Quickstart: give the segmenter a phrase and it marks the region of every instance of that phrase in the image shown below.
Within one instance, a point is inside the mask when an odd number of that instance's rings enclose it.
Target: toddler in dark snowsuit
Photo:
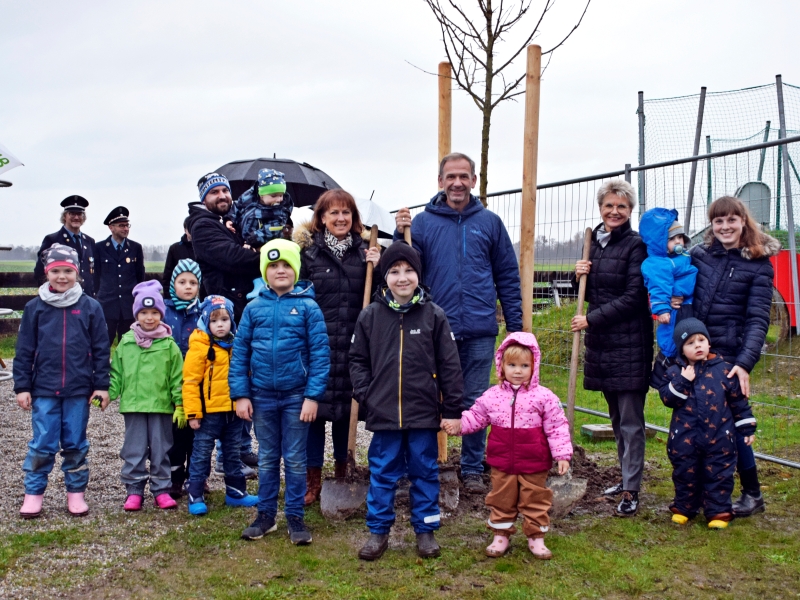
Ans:
[[[673,409],[667,452],[673,467],[674,499],[670,506],[673,523],[684,524],[696,515],[702,507],[710,528],[724,528],[732,518],[731,500],[736,464],[736,430],[743,435],[747,444],[752,444],[756,423],[746,397],[741,391],[737,377],[727,378],[733,366],[721,357],[709,352],[709,336],[705,326],[696,318],[682,320],[675,328],[674,342],[682,354],[666,372],[666,383],[660,388],[660,396],[664,404]]]
[[[281,238],[285,226],[289,222],[294,205],[291,197],[286,191],[286,184],[284,174],[272,169],[260,169],[257,182],[237,199],[228,215],[233,221],[235,227],[250,248],[259,249],[270,240]]]

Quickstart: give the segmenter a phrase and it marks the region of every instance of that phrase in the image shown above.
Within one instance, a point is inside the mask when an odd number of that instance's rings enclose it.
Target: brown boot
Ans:
[[[307,467],[307,491],[304,498],[304,505],[309,506],[319,499],[321,488],[321,479],[322,467]]]
[[[335,461],[335,469],[334,474],[335,478],[342,478],[346,477],[347,473],[347,461]]]

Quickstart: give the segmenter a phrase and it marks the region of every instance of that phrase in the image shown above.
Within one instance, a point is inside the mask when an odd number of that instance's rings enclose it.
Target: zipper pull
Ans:
[[[731,278],[734,271],[734,267],[732,267],[729,275],[729,278]]]

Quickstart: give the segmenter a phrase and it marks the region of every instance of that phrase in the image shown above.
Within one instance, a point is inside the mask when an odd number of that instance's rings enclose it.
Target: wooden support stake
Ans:
[[[438,130],[438,162],[441,162],[442,158],[451,152],[452,128],[452,70],[450,62],[441,62],[438,66],[438,73],[439,77],[438,84],[439,109]]]
[[[532,325],[534,270],[534,243],[535,233],[539,119],[540,103],[541,61],[541,47],[537,45],[529,45],[527,51],[523,163],[523,174],[520,231],[520,269],[522,305],[523,331],[532,332]]]
[[[577,377],[580,346],[580,332],[575,332],[573,336],[573,340],[568,389],[567,410],[567,417],[569,422],[572,439],[574,440],[574,414],[576,397]],[[576,316],[583,315],[587,278],[587,274],[582,274],[579,279],[579,288],[577,302]],[[583,260],[589,260],[591,247],[592,233],[592,229],[588,227],[585,231],[585,236],[582,257]]]

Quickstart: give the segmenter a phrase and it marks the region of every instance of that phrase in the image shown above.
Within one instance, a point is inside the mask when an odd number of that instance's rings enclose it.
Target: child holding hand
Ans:
[[[119,412],[123,414],[125,422],[125,436],[120,455],[124,462],[121,477],[127,492],[124,511],[141,511],[145,486],[148,482],[157,508],[174,509],[178,505],[170,495],[171,477],[168,453],[173,443],[172,430],[173,420],[182,428],[186,423],[181,392],[183,362],[180,350],[171,335],[171,328],[163,322],[165,307],[161,294],[162,288],[158,281],[152,280],[137,284],[133,290],[134,303],[133,308],[135,321],[130,331],[123,335],[113,355],[111,367],[111,384],[108,395],[113,399],[120,399]]]
[[[259,484],[257,518],[242,534],[243,539],[256,540],[275,530],[281,479],[280,462],[283,457],[285,478],[284,509],[291,543],[302,545],[311,544],[312,536],[304,521],[304,498],[306,491],[306,447],[309,425],[316,417],[318,400],[324,395],[330,367],[330,352],[326,326],[322,311],[314,300],[313,283],[298,280],[301,262],[299,245],[287,240],[275,239],[262,246],[260,266],[266,285],[244,310],[234,343],[229,375],[230,395],[236,403],[236,413],[241,418],[253,422],[259,446],[258,453]]]
[[[20,516],[25,519],[38,518],[41,513],[44,494],[57,452],[61,450],[68,511],[74,516],[85,516],[90,510],[83,497],[89,481],[87,430],[90,398],[97,398],[103,410],[108,404],[109,366],[109,343],[105,319],[100,303],[84,293],[79,281],[80,260],[75,250],[65,245],[55,244],[41,253],[47,280],[38,290],[38,296],[26,304],[16,344],[16,356],[13,363],[14,387],[18,406],[32,413],[33,436],[23,465],[25,494]]]
[[[523,532],[528,538],[529,549],[536,559],[549,560],[553,555],[543,542],[549,527],[548,511],[552,504],[552,491],[546,487],[546,480],[554,459],[558,461],[558,472],[561,476],[568,471],[572,453],[572,444],[567,420],[558,398],[552,391],[539,384],[540,349],[533,333],[516,332],[508,335],[498,348],[495,358],[497,376],[500,383],[487,390],[468,411],[463,411],[459,426],[444,423],[443,428],[452,435],[465,435],[491,426],[487,444],[487,462],[492,468],[492,490],[486,497],[486,504],[491,510],[488,526],[494,533],[494,540],[485,550],[488,557],[502,557],[508,549],[511,535],[516,531],[514,524],[520,511],[523,517]]]
[[[233,303],[221,295],[207,296],[200,307],[198,327],[191,336],[184,364],[183,396],[185,413],[190,427],[195,433],[194,444],[189,470],[188,497],[188,512],[193,515],[203,515],[208,512],[203,493],[210,470],[215,438],[221,440],[224,451],[224,463],[226,494],[225,501],[228,506],[243,507],[255,506],[258,497],[247,494],[245,477],[242,473],[238,452],[241,443],[242,421],[236,414],[235,402],[231,400],[228,382],[230,355],[236,332]]]

